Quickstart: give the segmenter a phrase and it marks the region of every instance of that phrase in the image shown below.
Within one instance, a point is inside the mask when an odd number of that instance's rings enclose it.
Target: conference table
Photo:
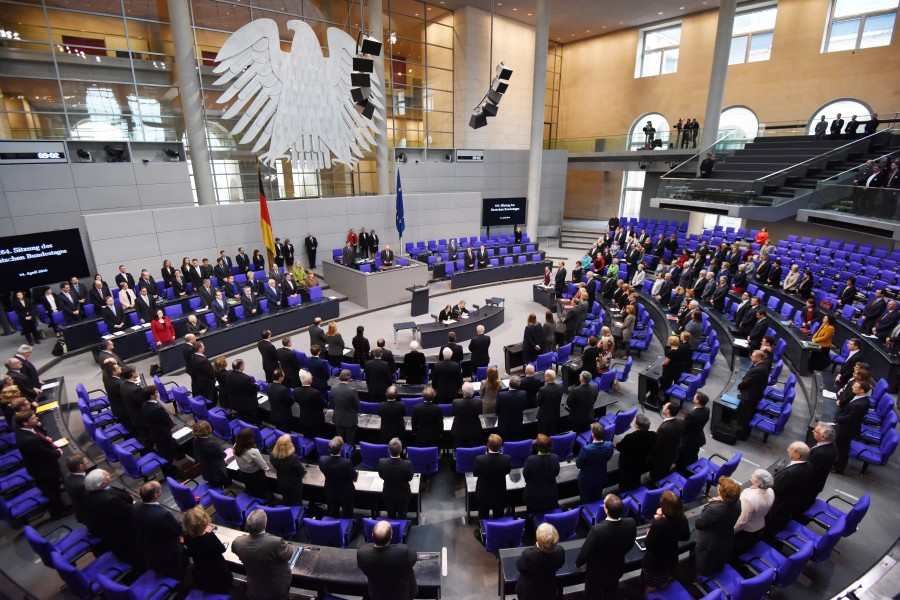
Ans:
[[[447,335],[451,331],[455,332],[457,343],[469,340],[475,337],[477,326],[483,325],[486,332],[495,329],[504,323],[504,307],[495,305],[481,306],[476,311],[470,311],[468,318],[462,318],[454,323],[445,323],[435,322],[419,325],[418,330],[420,337],[420,344],[422,348],[430,348],[439,347],[446,344],[448,340]]]
[[[320,300],[301,304],[251,318],[237,321],[229,326],[208,329],[206,333],[197,338],[205,344],[205,354],[210,357],[228,353],[259,341],[261,329],[268,329],[275,336],[311,325],[317,316],[327,320],[337,318],[339,314],[339,299],[326,297]],[[184,368],[183,341],[179,339],[172,343],[158,348],[158,354],[160,365],[164,373],[171,373]],[[119,351],[119,339],[114,338],[117,354]]]
[[[457,271],[451,276],[451,290],[467,287],[489,284],[524,278],[543,276],[546,266],[552,266],[551,261],[543,260],[539,262],[529,262],[496,266],[478,269]]]
[[[361,596],[367,593],[367,578],[357,566],[357,550],[319,546],[288,541],[292,549],[303,548],[292,569],[292,587],[315,591],[319,593],[337,593]],[[417,552],[418,560],[413,568],[418,588],[417,598],[441,598],[441,552]],[[247,534],[239,530],[217,525],[213,531],[226,548],[224,558],[236,572],[245,573],[243,565],[233,550],[234,539]]]

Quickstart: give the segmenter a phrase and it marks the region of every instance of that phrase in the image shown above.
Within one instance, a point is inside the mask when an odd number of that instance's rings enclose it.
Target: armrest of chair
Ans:
[[[175,590],[171,586],[165,583],[159,583],[150,593],[145,596],[148,598],[156,598],[158,593],[162,590],[167,590],[167,592],[160,597],[166,597],[170,595]]]
[[[98,393],[105,396],[106,395],[106,391],[101,389],[92,389],[94,390],[87,391],[88,396],[92,395],[90,394]]]
[[[788,537],[780,540],[784,545],[793,550],[794,553],[799,552],[801,546],[809,541],[801,537],[796,534],[793,534]],[[788,540],[794,540],[800,543],[799,545],[795,545]]]
[[[855,504],[838,495],[833,495],[826,500],[826,503],[830,505],[832,500],[839,500],[852,508],[855,507]]]
[[[717,580],[713,578],[709,578],[708,581],[715,585],[729,600],[731,600],[731,594],[729,594],[728,590],[721,585]],[[713,591],[711,587],[710,589],[704,590],[704,595]],[[703,587],[698,584],[699,587]]]
[[[713,453],[713,454],[709,456],[708,460],[712,463],[713,463],[713,458],[717,457],[723,460],[723,463],[728,461],[729,459],[726,457],[718,453]]]
[[[749,562],[744,563],[746,567],[752,571],[756,576],[763,571],[754,568],[752,562],[757,561],[762,564],[768,569],[773,569],[778,571],[777,567],[768,563],[760,557],[752,557]]]
[[[108,577],[114,581],[118,580],[119,578],[128,573],[131,569],[127,566],[123,569],[117,566],[112,566],[104,570],[102,574]]]
[[[169,464],[167,460],[160,458],[153,457],[149,457],[144,463],[144,465],[149,465],[154,463],[158,466],[155,468],[162,468],[165,464]]]

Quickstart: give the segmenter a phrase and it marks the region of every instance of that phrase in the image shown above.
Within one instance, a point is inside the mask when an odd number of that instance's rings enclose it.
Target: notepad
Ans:
[[[58,409],[58,402],[54,401],[55,402],[51,402],[38,406],[35,412],[38,414],[52,410]]]
[[[58,387],[60,382],[58,381],[52,381],[54,382],[49,382],[44,384],[41,388],[42,391],[45,391]]]
[[[734,346],[736,346],[744,348],[749,348],[749,343],[747,340],[741,339],[735,339],[733,343]]]
[[[721,398],[722,402],[730,407],[735,408],[739,406],[740,402],[739,398],[729,394],[723,394]]]
[[[171,434],[174,440],[180,440],[188,436],[192,432],[190,428],[186,427],[183,427]]]
[[[66,438],[61,438],[59,439],[54,441],[53,443],[57,448],[61,448],[66,446],[70,443],[69,442]]]
[[[823,390],[821,395],[825,398],[832,399],[836,399],[837,397],[836,393],[828,390]]]

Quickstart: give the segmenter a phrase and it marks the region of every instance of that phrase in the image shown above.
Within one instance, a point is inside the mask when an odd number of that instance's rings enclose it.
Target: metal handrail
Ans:
[[[824,153],[795,164],[760,178],[753,179],[754,182],[764,181],[795,169],[806,164],[820,160],[824,157],[833,154],[838,153],[856,144],[873,138],[886,132],[896,132],[900,126],[895,124],[892,128],[883,129],[858,139],[853,140],[836,148],[834,148]]]
[[[719,138],[711,145],[698,151],[697,153],[671,169],[666,173],[661,176],[661,179],[669,178],[669,174],[679,169],[683,166],[708,152],[728,137],[736,134],[738,130],[732,129],[734,130],[728,130],[723,136]]]
[[[822,180],[818,183],[819,186],[824,185],[839,185],[839,182],[828,183],[833,180],[838,179],[852,172],[858,171],[859,166],[857,166],[834,175],[826,179]],[[885,159],[896,155],[900,158],[900,150],[895,150],[871,160],[877,162],[881,162]]]

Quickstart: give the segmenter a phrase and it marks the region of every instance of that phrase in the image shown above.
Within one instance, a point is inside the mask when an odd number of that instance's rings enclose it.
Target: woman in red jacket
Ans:
[[[358,244],[358,235],[352,227],[348,232],[347,240],[351,246],[356,247]]]
[[[163,309],[158,309],[156,313],[156,317],[151,323],[151,330],[157,346],[170,343],[175,339],[175,332],[172,324],[170,320],[164,313]]]

